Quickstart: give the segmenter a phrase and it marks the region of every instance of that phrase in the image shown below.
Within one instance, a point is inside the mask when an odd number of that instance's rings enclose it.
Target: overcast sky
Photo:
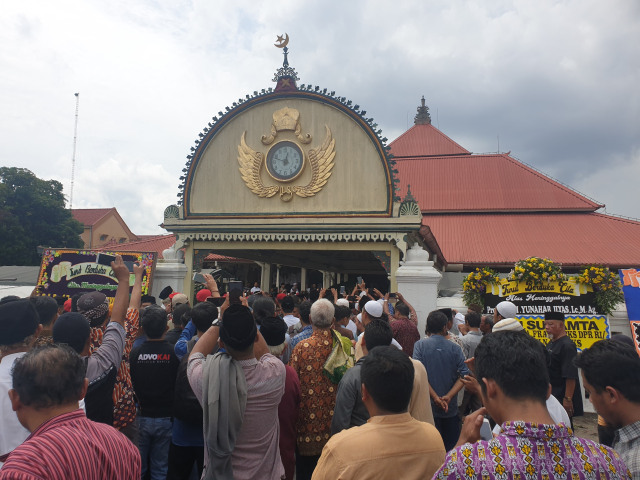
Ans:
[[[112,0],[108,1],[24,0],[3,3],[0,24],[0,165],[26,167],[42,178],[60,179],[69,195],[76,92],[80,93],[78,134],[73,208],[115,207],[135,234],[162,233],[163,208],[176,202],[180,174],[191,146],[212,116],[248,93],[272,86],[273,74],[282,62],[281,50],[273,47],[277,34],[289,33],[290,61],[303,83],[328,88],[360,105],[379,125],[386,137],[393,140],[411,126],[421,95],[425,96],[435,126],[474,153],[494,152],[501,149],[607,206],[607,212],[639,218],[638,183],[640,176],[640,3],[636,0],[508,0],[474,1],[446,0],[277,2],[196,0],[192,1]]]

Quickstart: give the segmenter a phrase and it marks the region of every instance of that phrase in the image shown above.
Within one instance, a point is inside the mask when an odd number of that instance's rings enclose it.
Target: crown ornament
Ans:
[[[264,145],[269,145],[274,142],[274,141],[279,131],[293,131],[298,141],[305,145],[312,141],[312,137],[309,133],[303,134],[302,133],[300,122],[300,114],[298,110],[289,107],[285,107],[274,112],[272,117],[273,117],[270,134],[262,136],[261,141]]]

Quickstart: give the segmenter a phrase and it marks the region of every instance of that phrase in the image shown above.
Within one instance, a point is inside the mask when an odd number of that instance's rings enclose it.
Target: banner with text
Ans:
[[[591,347],[596,342],[610,337],[610,325],[607,317],[603,315],[565,315],[565,326],[567,335],[573,340],[579,350]],[[546,345],[549,341],[544,325],[544,315],[517,315],[517,319],[528,333],[533,337],[539,340]]]
[[[628,318],[630,321],[631,333],[638,353],[640,356],[640,271],[633,269],[620,269],[619,273],[626,305]]]
[[[515,304],[518,312],[517,318],[529,334],[546,344],[549,340],[544,325],[544,314],[548,312],[564,313],[567,334],[576,344],[579,350],[590,347],[596,341],[610,337],[610,328],[608,318],[604,315],[600,315],[595,305],[595,295],[591,286],[580,283],[574,276],[565,281],[544,283],[541,287],[534,285],[530,282],[511,281],[504,279],[499,284],[487,286],[487,290],[484,296],[485,313],[492,315],[497,304],[506,300]]]
[[[98,290],[102,292],[111,300],[115,295],[118,283],[110,266],[101,265],[96,263],[97,254],[102,253],[113,255],[121,255],[124,261],[135,262],[140,262],[145,268],[142,281],[142,295],[146,294],[150,291],[156,262],[157,252],[102,252],[83,250],[61,249],[46,249],[43,253],[38,282],[42,294],[57,297],[70,297],[74,294]],[[132,288],[134,281],[134,277],[131,273],[130,284]]]

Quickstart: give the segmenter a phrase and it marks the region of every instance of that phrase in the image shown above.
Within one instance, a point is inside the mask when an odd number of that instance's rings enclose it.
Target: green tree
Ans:
[[[80,235],[83,231],[83,225],[72,217],[71,211],[65,208],[65,202],[62,183],[54,180],[43,180],[38,178],[28,169],[12,167],[0,167],[0,265],[38,265],[41,261],[36,249],[38,245],[57,247],[82,248],[83,244]]]

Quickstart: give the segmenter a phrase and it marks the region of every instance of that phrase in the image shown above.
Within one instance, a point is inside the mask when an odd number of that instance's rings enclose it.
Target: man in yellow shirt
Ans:
[[[361,366],[362,399],[371,417],[366,424],[345,430],[333,436],[325,446],[312,477],[313,480],[332,479],[356,479],[361,480],[387,478],[394,478],[400,474],[406,480],[430,478],[444,462],[445,451],[442,439],[433,425],[413,419],[408,411],[414,379],[414,367],[408,356],[392,346],[381,346],[371,349]]]

